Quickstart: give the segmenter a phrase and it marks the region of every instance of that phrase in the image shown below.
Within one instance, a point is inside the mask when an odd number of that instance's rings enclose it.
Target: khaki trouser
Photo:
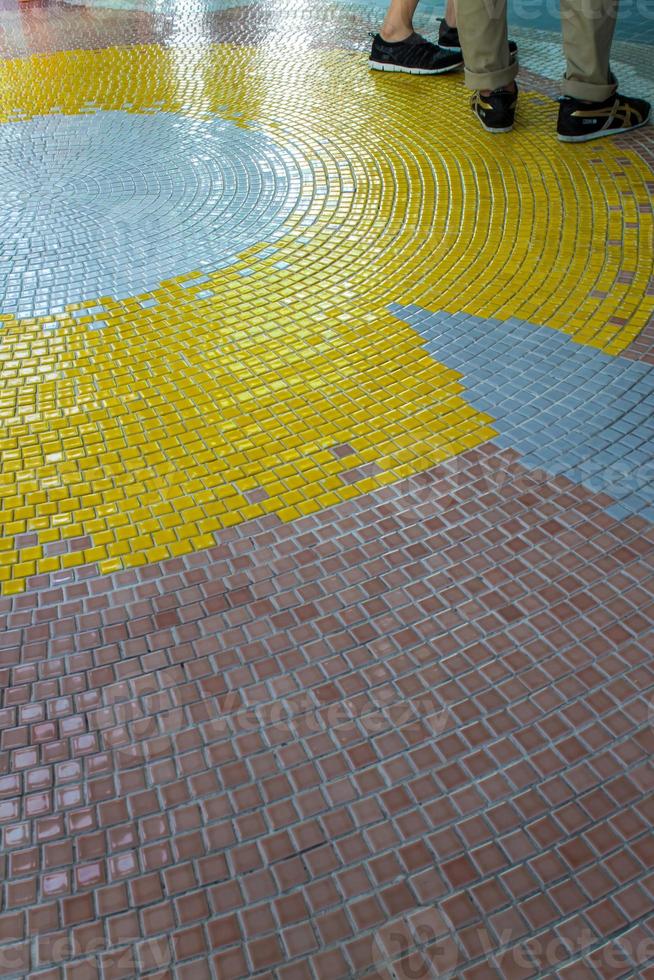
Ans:
[[[564,94],[575,98],[593,101],[603,101],[611,96],[616,89],[616,83],[610,71],[609,58],[615,23],[616,9],[615,0],[560,0],[563,42],[567,64],[563,87]],[[466,85],[472,89],[493,90],[507,85],[515,79],[519,65],[509,57],[506,0],[457,0],[458,27],[466,68]]]

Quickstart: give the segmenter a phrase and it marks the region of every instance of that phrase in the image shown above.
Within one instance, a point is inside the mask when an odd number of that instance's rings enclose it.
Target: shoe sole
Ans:
[[[426,69],[414,68],[377,62],[369,60],[369,65],[370,69],[380,71],[405,73],[415,75],[435,75],[442,74],[454,71],[463,66],[463,59],[459,63],[438,69]]]
[[[476,112],[474,114],[485,131],[494,134],[499,134],[506,133],[512,131],[514,127],[513,123],[506,127],[491,127],[486,124]]]
[[[492,134],[501,134],[511,132],[514,128],[513,124],[507,127],[499,128],[493,128],[486,125],[482,123],[483,128],[488,132]]]
[[[575,143],[586,142],[605,137],[616,136],[641,128],[649,123],[651,118],[651,112],[644,121],[633,126],[617,129],[600,130],[595,132],[579,136],[574,136],[557,133],[557,138],[560,142]]]

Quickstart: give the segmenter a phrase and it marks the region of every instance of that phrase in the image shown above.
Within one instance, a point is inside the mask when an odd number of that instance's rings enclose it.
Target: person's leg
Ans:
[[[447,0],[444,16],[440,22],[438,40],[439,45],[447,49],[451,49],[456,48],[460,50],[460,42],[457,27],[457,20],[455,0]]]
[[[381,37],[388,41],[395,41],[405,39],[413,33],[413,19],[419,0],[391,0],[390,4],[380,31]],[[448,27],[455,28],[457,24],[455,0],[447,0],[444,19]]]
[[[563,46],[566,59],[566,70],[563,88],[564,94],[573,98],[600,102],[606,100],[616,91],[617,85],[610,72],[609,60],[617,13],[615,0],[560,0]]]
[[[519,69],[514,45],[512,50],[509,46],[507,22],[507,0],[457,0],[459,23],[458,29],[465,65],[465,85],[475,91],[471,103],[473,112],[487,131],[495,133],[505,133],[513,129],[517,100],[517,87],[514,80]]]
[[[444,18],[447,25],[451,28],[457,28],[457,13],[455,0],[447,0]]]
[[[507,0],[457,0],[458,27],[465,63],[465,82],[467,87],[477,91],[489,92],[505,87],[512,89],[518,70],[517,60],[512,55],[509,49],[507,21]]]
[[[610,70],[610,53],[617,13],[617,0],[560,0],[563,42],[566,59],[566,70],[563,87],[564,96],[559,105],[557,132],[559,140],[566,142],[583,142],[606,136],[616,135],[643,126],[650,119],[650,105],[645,100],[621,95],[617,91],[617,82]]]
[[[460,68],[464,62],[459,47],[454,50],[442,48],[415,33],[413,26],[413,16],[420,0],[392,0],[379,33],[374,35],[369,63],[370,68],[377,70],[399,72],[422,75],[432,75],[445,73]],[[447,0],[452,4],[454,0]]]
[[[391,2],[382,25],[380,32],[381,37],[386,41],[396,42],[408,38],[413,32],[413,16],[417,7],[419,0],[391,0]]]

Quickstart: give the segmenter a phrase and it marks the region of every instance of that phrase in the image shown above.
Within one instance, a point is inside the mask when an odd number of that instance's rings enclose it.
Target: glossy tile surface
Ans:
[[[63,980],[128,977],[213,978],[617,977],[654,975],[651,819],[654,273],[652,258],[654,157],[651,127],[612,143],[562,147],[553,137],[560,56],[547,10],[531,26],[516,9],[524,92],[515,133],[494,140],[474,126],[460,76],[420,79],[367,72],[366,31],[378,25],[382,3],[105,1],[90,4],[0,0],[0,588],[0,968],[4,976]],[[641,5],[620,21],[613,66],[631,92],[652,93],[654,78],[648,10]],[[433,32],[441,11],[429,5],[418,26]]]
[[[577,341],[615,356],[628,348],[653,316],[651,170],[635,151],[613,143],[593,150],[561,147],[550,136],[556,104],[528,93],[523,100],[522,126],[504,142],[504,152],[491,156],[483,132],[474,132],[459,78],[440,79],[439,90],[452,115],[451,129],[436,143],[432,127],[434,80],[367,74],[363,58],[337,51],[293,50],[272,46],[210,45],[204,48],[154,45],[62,52],[32,60],[6,62],[2,156],[10,177],[3,209],[5,283],[3,297],[6,483],[0,574],[6,594],[17,592],[33,577],[91,564],[105,572],[208,547],[219,528],[269,512],[292,520],[427,467],[493,436],[493,417],[474,411],[457,376],[388,310],[391,301],[502,319],[513,316],[565,332]],[[342,443],[355,450],[344,462],[333,453]],[[365,466],[362,480],[342,473]],[[470,133],[463,145],[456,134],[461,127]],[[396,136],[384,140],[389,118]],[[334,105],[343,115],[334,130]]]

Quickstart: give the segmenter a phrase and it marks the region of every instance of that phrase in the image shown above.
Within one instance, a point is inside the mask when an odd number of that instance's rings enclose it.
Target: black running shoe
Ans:
[[[374,35],[369,63],[371,69],[406,73],[420,75],[435,75],[455,70],[463,65],[461,52],[445,51],[414,32],[408,39],[397,42],[387,42],[378,34]]]
[[[476,91],[472,98],[471,104],[473,111],[479,119],[484,129],[492,133],[503,133],[508,132],[513,128],[517,101],[517,85],[516,91],[512,93],[501,89],[494,91],[488,96],[482,96],[480,92]]]
[[[461,47],[457,27],[451,27],[443,17],[440,22],[438,38],[438,45],[442,48],[449,50],[455,49],[459,51]]]
[[[441,19],[439,28],[438,43],[439,47],[445,50],[460,50],[461,46],[457,27],[450,27],[445,19]],[[517,45],[515,41],[509,40],[509,48],[510,54],[515,56],[517,53]]]
[[[650,105],[647,101],[623,96],[616,93],[603,102],[589,102],[567,97],[560,100],[557,128],[558,140],[565,142],[583,142],[607,136],[617,135],[644,126],[650,119]]]

